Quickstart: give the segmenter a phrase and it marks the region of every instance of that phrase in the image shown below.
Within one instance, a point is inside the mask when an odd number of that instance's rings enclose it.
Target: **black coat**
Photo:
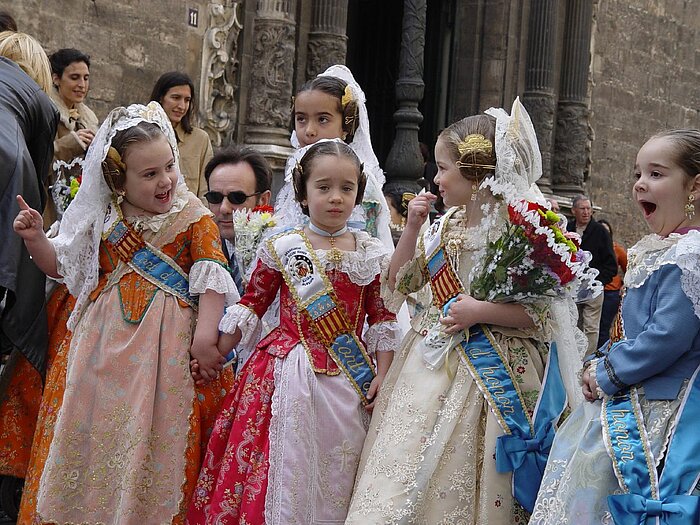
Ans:
[[[583,233],[581,245],[581,249],[591,252],[592,256],[590,266],[600,271],[597,279],[604,285],[608,284],[617,273],[618,269],[617,260],[615,256],[612,241],[608,232],[600,223],[591,218],[589,223]],[[567,227],[568,231],[575,232],[576,228],[575,219],[568,223]]]
[[[59,115],[52,102],[39,86],[12,61],[0,56],[0,292],[6,292],[5,306],[0,315],[0,350],[5,353],[17,347],[40,372],[44,371],[47,341],[47,326],[45,306],[45,276],[31,260],[21,238],[13,231],[12,224],[19,210],[15,195],[21,194],[29,206],[42,212],[46,203],[46,196],[43,188],[53,156],[53,146]]]

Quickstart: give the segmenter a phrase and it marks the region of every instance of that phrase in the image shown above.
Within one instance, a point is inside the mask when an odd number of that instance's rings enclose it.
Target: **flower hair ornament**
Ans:
[[[113,192],[106,182],[102,168],[103,161],[108,157],[122,170],[126,168],[120,155],[110,144],[117,132],[131,128],[142,122],[155,123],[162,130],[172,149],[177,170],[179,155],[175,134],[166,113],[157,102],[152,101],[146,106],[136,104],[126,107],[119,107],[112,110],[99,129],[88,151],[85,159],[80,190],[63,216],[57,238],[51,239],[56,252],[58,270],[71,294],[77,298],[76,305],[68,321],[68,328],[72,330],[75,326],[89,300],[89,295],[98,283],[99,251],[105,216],[112,199]],[[184,180],[178,168],[178,191],[185,186]]]
[[[480,168],[484,169],[495,170],[496,166],[489,164],[481,164],[476,162],[476,155],[480,154],[488,156],[492,156],[493,147],[490,141],[480,134],[470,134],[461,141],[457,146],[461,158],[456,163],[457,167],[462,168]],[[469,158],[471,155],[471,162],[466,162],[461,159]]]

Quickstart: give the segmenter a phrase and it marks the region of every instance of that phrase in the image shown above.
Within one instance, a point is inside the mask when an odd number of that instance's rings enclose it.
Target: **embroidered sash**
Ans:
[[[120,259],[145,279],[165,291],[183,300],[193,309],[197,310],[197,298],[189,294],[189,287],[188,276],[176,262],[154,246],[148,243],[132,228],[127,224],[118,205],[111,203],[107,209],[102,237],[104,243],[108,243],[118,255]]]
[[[339,305],[334,289],[307,238],[298,230],[291,230],[277,235],[267,241],[271,252],[274,256],[292,296],[300,311],[304,312],[312,329],[357,392],[363,405],[368,404],[367,393],[371,382],[375,376],[374,366],[362,343],[358,339],[352,324],[343,308]]]
[[[608,505],[615,524],[697,525],[700,521],[700,497],[690,495],[700,479],[700,438],[697,431],[697,422],[700,418],[700,366],[693,374],[678,411],[660,479],[657,474],[656,463],[646,432],[636,387],[631,387],[603,401],[601,413],[604,440],[619,484],[626,494],[608,496]]]
[[[528,511],[533,511],[536,498],[555,432],[554,426],[566,406],[566,395],[559,369],[556,345],[551,343],[544,380],[534,413],[534,424],[526,410],[525,404],[511,368],[501,348],[486,325],[470,327],[468,338],[458,338],[456,345],[459,349],[474,380],[502,428],[504,435],[499,437],[496,444],[496,468],[498,472],[513,472],[512,492],[517,501]],[[435,223],[426,233],[421,241],[426,261],[426,270],[430,278],[435,305],[446,315],[450,305],[460,293],[464,293],[464,287],[445,254],[443,238],[444,227],[451,213],[447,213],[439,223]]]

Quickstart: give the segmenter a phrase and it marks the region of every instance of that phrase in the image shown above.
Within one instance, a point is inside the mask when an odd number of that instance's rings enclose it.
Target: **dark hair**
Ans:
[[[272,171],[270,165],[263,155],[251,147],[238,145],[231,145],[215,154],[205,167],[204,174],[208,185],[211,174],[219,165],[235,165],[241,163],[245,163],[249,164],[255,175],[255,192],[262,193],[271,189],[272,177]]]
[[[4,11],[0,11],[0,32],[9,31],[17,32],[18,30],[17,24],[13,16],[6,11],[2,10]]]
[[[659,138],[667,138],[673,143],[674,155],[674,160],[676,164],[682,168],[689,177],[694,177],[700,173],[700,130],[694,129],[676,129],[662,132],[653,136],[652,139]]]
[[[454,161],[466,164],[477,164],[491,166],[496,166],[495,141],[495,118],[484,114],[467,117],[454,123],[442,131],[438,137],[438,140],[442,139],[447,146],[451,157]],[[492,144],[491,153],[483,152],[468,152],[463,155],[459,151],[459,145],[471,134],[480,134]],[[459,168],[462,176],[469,180],[479,180],[493,173],[493,169],[473,166],[462,166]]]
[[[342,101],[347,85],[345,81],[339,78],[331,76],[318,76],[306,82],[299,90],[297,94],[307,91],[320,91],[338,99],[337,111],[342,115],[342,129],[346,133],[345,142],[350,144],[354,138],[354,134],[359,124],[359,106],[353,95],[352,99],[346,103],[345,107],[342,106]]]
[[[613,229],[609,221],[605,219],[600,219],[597,221],[601,224],[603,224],[608,227],[607,228],[609,232],[609,236],[612,241],[613,237]]]
[[[181,120],[182,127],[187,134],[191,133],[193,128],[191,121],[194,115],[195,109],[195,91],[193,81],[187,74],[176,71],[171,71],[163,74],[159,77],[154,86],[149,100],[162,104],[162,100],[170,89],[179,86],[186,85],[190,87],[191,95],[190,103],[187,111]]]
[[[87,66],[89,70],[90,66],[90,56],[74,48],[63,48],[55,52],[48,57],[51,65],[52,73],[57,75],[59,78],[62,77],[64,71],[70,64],[78,62],[84,62]]]
[[[159,126],[155,123],[143,121],[132,127],[117,132],[111,142],[111,147],[115,149],[121,158],[122,167],[113,159],[108,156],[102,161],[102,169],[105,180],[112,191],[123,189],[126,179],[126,174],[123,168],[125,164],[125,157],[129,146],[139,143],[150,142],[161,137],[165,138],[165,135]]]
[[[367,179],[366,175],[363,170],[363,165],[353,150],[347,144],[337,141],[325,140],[327,141],[318,142],[310,147],[293,170],[292,176],[295,195],[295,199],[300,203],[307,198],[306,184],[313,169],[313,164],[317,157],[327,155],[339,157],[344,157],[352,161],[358,172],[358,185],[357,194],[355,200],[355,205],[361,204],[363,197]],[[309,215],[308,206],[300,205],[304,214]]]
[[[408,210],[408,201],[404,200],[404,195],[411,192],[415,197],[416,191],[415,185],[411,185],[398,182],[389,182],[384,185],[383,192],[385,196],[395,209],[400,213],[403,218],[407,218]]]

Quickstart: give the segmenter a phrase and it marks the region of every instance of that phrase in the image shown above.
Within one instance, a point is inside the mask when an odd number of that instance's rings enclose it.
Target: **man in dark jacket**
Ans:
[[[577,232],[581,237],[581,248],[593,254],[590,266],[600,271],[597,278],[603,286],[610,282],[617,272],[617,264],[611,239],[606,229],[592,218],[592,208],[590,199],[583,195],[578,195],[573,198],[572,209],[574,220],[568,223],[567,230]],[[596,351],[599,332],[599,327],[603,301],[603,293],[596,297],[578,304],[579,315],[578,326],[585,334],[589,343],[587,353],[589,355]]]
[[[58,113],[48,97],[35,82],[13,62],[0,56],[0,236],[2,243],[0,254],[0,296],[5,300],[0,317],[0,350],[5,354],[19,348],[36,369],[43,373],[45,364],[47,337],[47,327],[45,307],[45,276],[31,260],[21,238],[14,233],[12,224],[19,211],[16,195],[21,194],[29,206],[42,211],[46,203],[46,196],[43,191],[43,180],[48,172],[53,155],[53,145],[58,119]]]

